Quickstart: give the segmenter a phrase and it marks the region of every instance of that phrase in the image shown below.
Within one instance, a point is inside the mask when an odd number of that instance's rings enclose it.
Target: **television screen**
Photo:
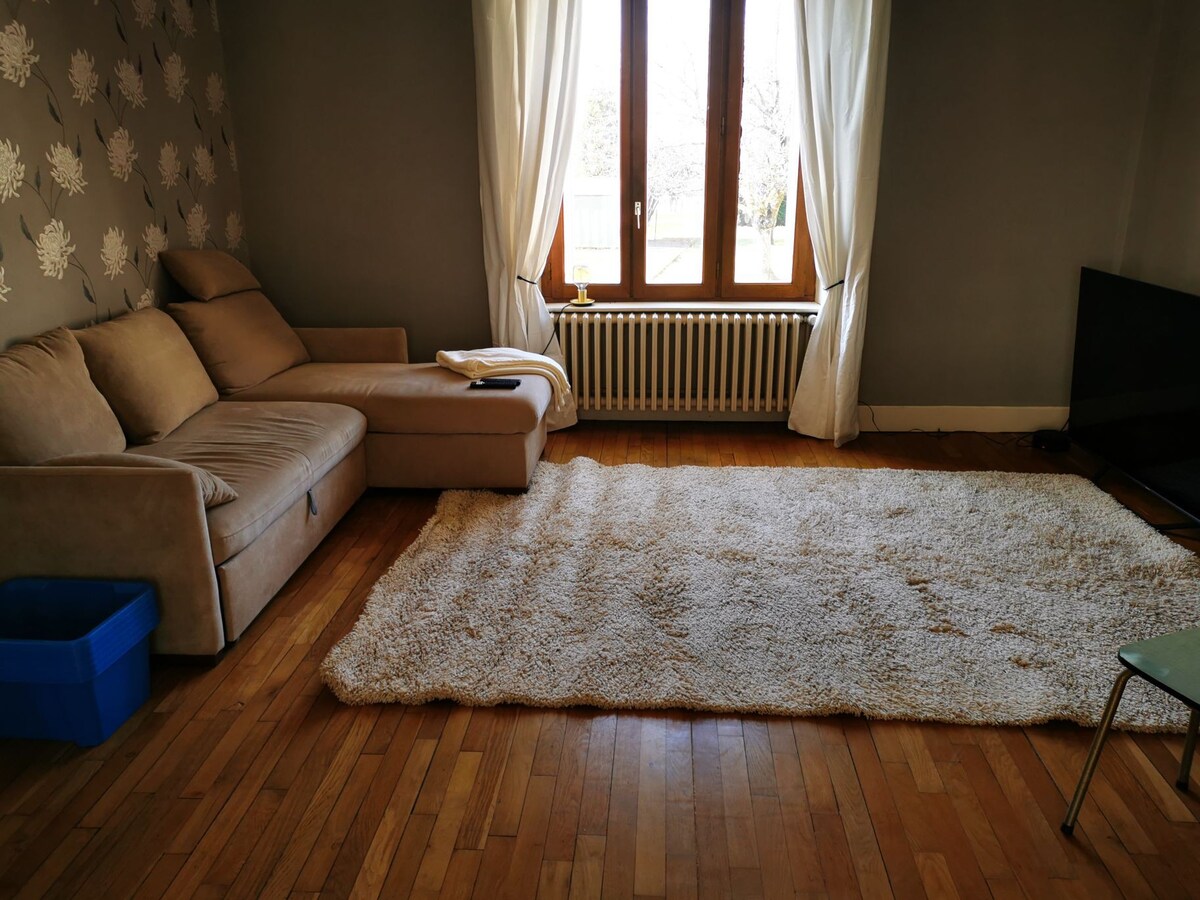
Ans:
[[[1087,268],[1081,274],[1068,431],[1075,442],[1092,451],[1171,502],[1193,518],[1200,518],[1200,297]]]

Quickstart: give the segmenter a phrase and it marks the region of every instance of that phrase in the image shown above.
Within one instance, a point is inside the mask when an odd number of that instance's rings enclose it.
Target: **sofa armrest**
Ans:
[[[307,350],[313,362],[340,363],[408,363],[408,354],[406,332],[403,327],[294,328]]]
[[[209,535],[199,484],[193,474],[183,469],[129,468],[93,466],[31,467],[0,467],[0,580],[19,577],[58,577],[149,581],[157,588],[161,621],[152,639],[158,653],[209,655],[219,652],[225,643]]]

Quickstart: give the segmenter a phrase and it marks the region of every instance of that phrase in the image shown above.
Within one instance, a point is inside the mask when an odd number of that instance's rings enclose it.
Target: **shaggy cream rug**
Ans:
[[[1074,476],[812,468],[606,467],[584,458],[565,465],[542,464],[527,495],[448,491],[420,536],[375,586],[357,624],[324,660],[323,678],[341,700],[354,704],[450,699],[467,704],[590,705],[614,708],[677,708],[803,715],[850,713],[872,717],[976,723],[1096,722],[1119,665],[1114,654],[1122,643],[1200,624],[1200,564],[1192,553],[1167,540],[1086,480]],[[1123,727],[1176,730],[1187,722],[1183,706],[1134,679],[1120,711]]]

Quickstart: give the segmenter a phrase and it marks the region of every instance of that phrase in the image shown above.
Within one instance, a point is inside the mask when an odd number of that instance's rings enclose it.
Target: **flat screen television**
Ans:
[[[1200,297],[1083,267],[1081,272],[1068,431],[1073,441],[1096,454],[1176,506],[1190,518],[1200,522]]]

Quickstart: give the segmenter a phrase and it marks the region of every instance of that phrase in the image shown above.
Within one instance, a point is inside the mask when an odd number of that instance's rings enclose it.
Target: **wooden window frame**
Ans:
[[[622,48],[620,121],[621,189],[621,281],[616,284],[591,284],[587,294],[598,300],[647,301],[782,300],[812,300],[815,295],[815,269],[803,201],[803,184],[798,172],[792,278],[789,283],[738,283],[734,281],[734,258],[737,235],[738,167],[740,152],[745,0],[710,0],[709,99],[706,146],[704,251],[701,282],[689,284],[648,284],[645,279],[645,215],[640,229],[634,221],[633,204],[640,199],[645,209],[646,178],[647,0],[622,0]],[[540,285],[547,301],[570,300],[577,292],[565,269],[564,209],[560,208],[557,227]]]

